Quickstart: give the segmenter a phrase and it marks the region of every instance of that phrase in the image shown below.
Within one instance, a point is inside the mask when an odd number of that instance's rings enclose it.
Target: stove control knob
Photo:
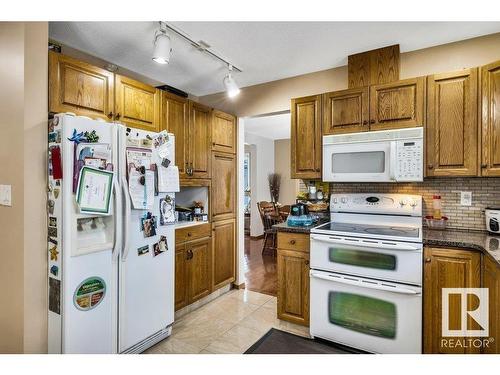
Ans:
[[[337,198],[333,198],[333,203],[336,204],[338,203],[338,199]]]
[[[402,207],[406,205],[407,203],[408,202],[404,199],[401,199],[403,200],[399,200],[401,201],[399,202]]]
[[[341,202],[345,204],[346,202],[347,204],[347,198],[346,197],[342,197],[341,200]]]
[[[410,202],[410,206],[413,208],[415,208],[417,206],[417,202],[415,200],[411,200]]]

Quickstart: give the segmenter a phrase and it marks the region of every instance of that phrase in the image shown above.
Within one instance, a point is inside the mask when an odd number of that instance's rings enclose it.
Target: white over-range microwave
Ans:
[[[423,181],[423,127],[366,132],[338,135],[323,136],[323,181],[340,182],[398,182]]]

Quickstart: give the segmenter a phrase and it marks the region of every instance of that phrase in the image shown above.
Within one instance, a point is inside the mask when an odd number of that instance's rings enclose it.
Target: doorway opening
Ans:
[[[290,179],[290,111],[245,118],[244,123],[244,145],[243,179],[244,229],[244,261],[243,268],[246,288],[253,291],[275,296],[277,292],[277,268],[276,231],[271,227],[276,223],[287,220],[281,209],[294,203],[298,189],[298,180]],[[274,181],[279,180],[279,195],[270,193],[270,176],[274,176]]]

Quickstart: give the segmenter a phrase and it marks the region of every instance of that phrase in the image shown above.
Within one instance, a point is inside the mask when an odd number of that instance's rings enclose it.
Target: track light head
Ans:
[[[236,82],[232,76],[232,65],[229,65],[228,69],[230,69],[228,73],[225,77],[223,81],[227,94],[229,98],[232,98],[238,95],[241,91],[238,86]]]
[[[165,26],[160,22],[160,29],[155,33],[154,42],[154,50],[152,60],[160,64],[168,64],[169,62],[171,51],[172,51],[171,46],[171,41],[169,36],[166,32]]]

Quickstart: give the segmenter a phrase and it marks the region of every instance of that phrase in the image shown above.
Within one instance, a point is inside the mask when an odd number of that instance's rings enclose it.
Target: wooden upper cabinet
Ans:
[[[495,339],[494,341],[489,343],[489,346],[484,348],[482,352],[489,354],[500,354],[500,342],[499,344],[500,336],[500,267],[497,262],[493,260],[488,256],[484,256],[483,279],[483,287],[489,289],[489,336]]]
[[[115,119],[131,127],[149,131],[158,132],[160,127],[160,112],[161,90],[127,77],[115,74]]]
[[[205,106],[198,103],[192,102],[190,100],[189,111],[189,130],[188,173],[189,177],[194,178],[210,178],[210,161],[211,139],[211,108]]]
[[[207,238],[189,242],[186,243],[186,250],[188,262],[188,271],[189,287],[188,295],[189,303],[191,303],[210,294],[212,290],[211,285],[211,268],[211,238]]]
[[[451,73],[434,75],[427,78],[427,109],[426,142],[427,176],[476,176],[478,172],[478,69],[474,68]]]
[[[357,88],[333,92],[325,94],[323,99],[324,105],[323,135],[327,135],[368,131],[369,129],[369,87]]]
[[[396,129],[401,128],[423,126],[424,118],[424,77],[418,77],[385,84],[370,86],[370,130]]]
[[[49,51],[49,111],[57,113],[62,112],[72,112],[78,115],[111,120],[114,106],[114,74],[106,70],[77,60],[61,54]]]
[[[235,217],[236,205],[236,160],[235,155],[223,153],[213,152],[212,155],[212,177],[211,206],[212,220],[219,220],[233,218]]]
[[[482,111],[482,123],[481,127],[482,139],[481,174],[484,176],[500,176],[500,61],[481,67]]]
[[[236,153],[236,117],[218,110],[214,110],[212,114],[212,151],[218,151],[232,153]]]
[[[291,104],[291,178],[304,179],[317,179],[321,178],[322,154],[322,95],[317,95],[301,98],[292,99]]]
[[[175,135],[175,163],[179,170],[179,174],[180,178],[186,178],[186,166],[188,162],[188,143],[189,109],[188,100],[179,96],[166,92],[162,92],[161,109],[161,130],[166,130]]]
[[[231,220],[218,221],[213,223],[212,241],[213,261],[213,288],[216,289],[235,281],[235,219],[229,219]]]
[[[424,283],[423,288],[424,306],[423,315],[424,353],[479,353],[480,349],[472,347],[470,348],[458,347],[450,348],[441,344],[442,320],[442,288],[481,288],[481,254],[473,251],[443,248],[425,247],[424,252]],[[461,327],[461,317],[460,294],[449,298],[449,328],[457,330],[466,327]],[[470,329],[478,329],[473,320],[469,319],[467,323]],[[471,305],[475,302],[470,300]]]

